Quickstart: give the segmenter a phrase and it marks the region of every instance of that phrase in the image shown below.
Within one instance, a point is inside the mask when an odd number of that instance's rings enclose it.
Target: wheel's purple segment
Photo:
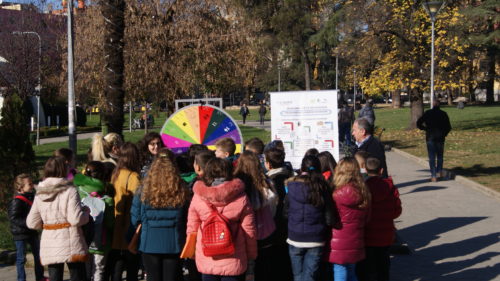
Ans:
[[[207,145],[215,145],[215,143],[218,139],[223,138],[231,138],[234,140],[235,144],[239,144],[242,143],[241,138],[239,134],[238,130],[233,130],[226,134],[221,136],[220,137],[213,140],[207,143],[204,144]]]

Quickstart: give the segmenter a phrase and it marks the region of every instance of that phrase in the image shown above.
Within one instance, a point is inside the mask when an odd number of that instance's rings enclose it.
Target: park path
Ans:
[[[391,272],[393,281],[426,280],[430,281],[463,280],[477,281],[500,280],[500,201],[472,188],[454,180],[442,181],[435,183],[429,181],[430,174],[427,168],[397,152],[386,152],[389,172],[392,176],[399,190],[403,206],[403,214],[395,221],[399,236],[406,242],[412,251],[411,255],[397,255],[392,258]]]

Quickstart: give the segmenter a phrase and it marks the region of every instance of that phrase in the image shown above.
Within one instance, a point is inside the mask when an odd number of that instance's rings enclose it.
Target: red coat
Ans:
[[[197,233],[197,238],[195,254],[196,264],[199,272],[206,274],[228,276],[240,275],[246,272],[248,260],[252,260],[256,259],[257,253],[256,230],[254,212],[249,200],[245,192],[245,188],[243,182],[239,179],[234,179],[215,186],[207,186],[201,181],[197,181],[193,186],[194,195],[188,213],[187,234],[193,233]],[[202,236],[201,231],[201,227],[211,213],[211,208],[203,201],[207,201],[214,205],[230,222],[230,227],[233,234],[233,241],[235,248],[235,254],[222,258],[207,257],[203,253],[201,240]]]
[[[372,198],[371,209],[371,215],[369,220],[366,225],[365,234],[365,242],[366,246],[380,247],[393,245],[395,233],[395,228],[393,220],[398,217],[402,213],[401,203],[398,190],[394,185],[391,178],[383,179],[379,177],[370,177],[365,181],[371,193]]]
[[[369,209],[356,207],[361,200],[359,192],[353,185],[349,184],[335,190],[333,195],[340,219],[340,224],[339,229],[333,229],[330,247],[329,262],[339,264],[353,264],[365,258],[364,229],[368,214]]]

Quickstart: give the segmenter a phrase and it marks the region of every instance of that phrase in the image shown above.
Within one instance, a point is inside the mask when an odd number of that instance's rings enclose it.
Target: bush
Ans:
[[[8,95],[4,101],[4,106],[1,113],[2,118],[0,121],[0,201],[0,208],[5,208],[12,195],[13,190],[12,185],[14,177],[21,173],[36,174],[34,162],[35,157],[30,139],[29,122],[29,116],[24,110],[21,99],[16,95]]]

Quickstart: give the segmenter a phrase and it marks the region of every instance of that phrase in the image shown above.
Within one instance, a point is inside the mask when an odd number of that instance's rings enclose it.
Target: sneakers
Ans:
[[[430,181],[433,182],[437,182],[438,181],[436,177],[432,177]]]

